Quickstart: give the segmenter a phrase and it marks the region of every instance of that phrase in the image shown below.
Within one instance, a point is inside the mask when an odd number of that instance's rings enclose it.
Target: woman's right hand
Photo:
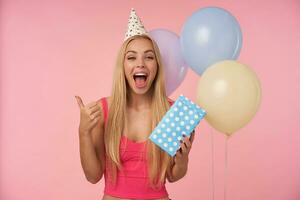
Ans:
[[[75,96],[76,99],[79,107],[80,109],[80,117],[79,134],[82,136],[90,135],[91,130],[94,128],[99,121],[101,116],[101,109],[100,105],[96,102],[92,102],[86,105],[85,106],[82,100],[79,96]]]

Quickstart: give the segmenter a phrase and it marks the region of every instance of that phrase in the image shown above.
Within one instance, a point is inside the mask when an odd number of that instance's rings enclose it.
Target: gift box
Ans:
[[[149,139],[169,154],[169,155],[174,156],[181,145],[180,140],[182,139],[182,135],[190,136],[192,132],[204,117],[206,115],[206,111],[190,100],[186,96],[180,95],[176,101],[166,113],[162,119],[155,128],[150,135]]]

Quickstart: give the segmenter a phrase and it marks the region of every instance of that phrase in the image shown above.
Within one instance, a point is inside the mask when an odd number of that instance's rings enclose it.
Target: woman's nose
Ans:
[[[144,67],[145,65],[144,59],[143,58],[139,58],[137,61],[137,66],[140,67]]]

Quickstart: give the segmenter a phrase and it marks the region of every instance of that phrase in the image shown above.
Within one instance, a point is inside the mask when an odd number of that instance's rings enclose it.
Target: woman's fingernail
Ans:
[[[186,137],[185,133],[184,135],[183,133],[183,137]]]

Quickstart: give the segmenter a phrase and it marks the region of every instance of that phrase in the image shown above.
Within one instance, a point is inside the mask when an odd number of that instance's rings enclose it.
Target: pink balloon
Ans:
[[[184,79],[186,75],[188,67],[187,66],[184,61],[183,57],[181,53],[180,44],[180,40],[178,35],[170,31],[163,29],[156,29],[151,31],[150,30],[149,34],[151,37],[157,44],[159,48],[162,58],[162,60],[164,67],[166,86],[166,91],[168,96],[177,89]]]

